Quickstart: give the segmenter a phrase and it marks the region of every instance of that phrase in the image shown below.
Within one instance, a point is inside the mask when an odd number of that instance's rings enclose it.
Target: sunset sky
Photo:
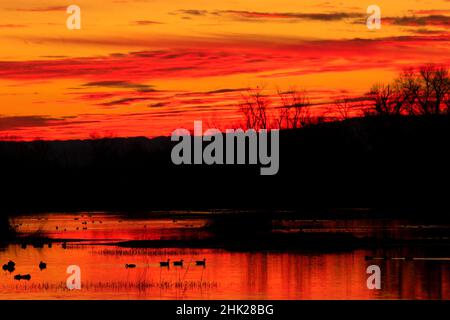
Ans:
[[[191,128],[195,119],[222,126],[234,125],[240,121],[237,105],[248,87],[263,86],[269,93],[294,87],[306,90],[314,102],[324,107],[335,98],[345,96],[356,97],[364,94],[375,82],[389,82],[402,68],[429,63],[450,64],[450,0],[380,0],[376,2],[356,0],[329,1],[257,0],[204,1],[198,0],[38,0],[0,0],[0,138],[5,139],[76,139],[94,136],[152,136],[167,135],[178,127]],[[382,30],[369,30],[366,25],[367,6],[378,4],[382,11]],[[81,30],[69,30],[66,26],[66,7],[76,3],[81,9]]]

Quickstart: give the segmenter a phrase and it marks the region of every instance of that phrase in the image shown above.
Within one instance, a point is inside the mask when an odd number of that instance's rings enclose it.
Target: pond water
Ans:
[[[220,249],[184,248],[131,248],[116,245],[121,241],[132,240],[188,239],[209,237],[208,217],[182,218],[160,215],[156,219],[145,216],[131,218],[119,214],[97,213],[72,214],[45,214],[34,216],[19,216],[12,220],[21,237],[31,236],[55,239],[50,248],[47,242],[43,247],[30,245],[23,247],[20,242],[5,244],[0,247],[0,261],[2,265],[11,260],[17,263],[14,272],[0,270],[0,299],[295,299],[450,299],[450,262],[447,236],[450,229],[447,225],[419,225],[406,221],[379,221],[357,220],[341,222],[323,220],[319,221],[304,220],[278,223],[284,233],[301,227],[303,231],[314,232],[318,230],[349,232],[359,235],[366,234],[376,237],[430,237],[438,235],[446,245],[431,248],[406,245],[335,250],[309,250],[305,247],[300,250],[256,251],[235,251]],[[374,263],[381,268],[381,290],[369,290],[366,283],[368,276],[365,269]],[[68,290],[66,285],[67,269],[72,264],[81,268],[81,290]],[[184,259],[183,266],[160,267],[159,261]],[[31,280],[14,280],[16,274],[31,274]],[[194,261],[206,259],[206,266],[197,266]],[[48,266],[40,271],[39,264],[42,260]],[[135,264],[137,268],[126,268],[125,264]],[[365,256],[372,256],[376,260],[367,260]]]

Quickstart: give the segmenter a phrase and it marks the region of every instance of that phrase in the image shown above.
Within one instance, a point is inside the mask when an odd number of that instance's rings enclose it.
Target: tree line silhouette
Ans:
[[[369,97],[373,100],[372,112],[377,115],[437,115],[447,113],[448,115],[450,108],[450,83],[449,70],[443,66],[439,66],[427,65],[417,69],[410,68],[405,70],[390,84],[376,84],[369,93]]]
[[[352,117],[385,116],[409,116],[450,114],[450,75],[448,67],[436,65],[426,65],[419,68],[408,68],[404,70],[390,83],[376,83],[364,97],[354,98],[345,97],[334,101],[329,111],[333,116],[328,117],[328,120],[346,120]],[[311,99],[306,92],[293,89],[285,92],[278,90],[276,97],[262,93],[264,88],[258,87],[254,89],[249,89],[239,106],[244,118],[244,127],[257,129],[296,129],[327,120],[324,116],[313,116]]]

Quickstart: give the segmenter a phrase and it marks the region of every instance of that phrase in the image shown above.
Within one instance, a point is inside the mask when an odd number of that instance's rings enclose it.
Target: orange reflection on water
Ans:
[[[14,219],[19,231],[28,235],[40,235],[55,239],[77,239],[89,241],[67,242],[67,248],[63,249],[62,242],[55,242],[52,247],[35,248],[30,245],[22,249],[20,244],[9,244],[0,249],[0,264],[13,260],[16,264],[16,270],[12,273],[0,270],[0,299],[295,299],[450,299],[450,260],[424,261],[384,260],[366,261],[364,256],[373,254],[373,251],[365,250],[293,252],[235,252],[216,249],[170,248],[163,249],[145,248],[127,248],[116,246],[115,241],[138,239],[182,238],[198,234],[206,222],[201,220],[145,219],[124,219],[120,216],[102,215],[87,216],[60,214],[35,217],[21,217]],[[366,269],[371,264],[378,264],[382,271],[382,290],[369,290],[366,285],[367,278]],[[81,269],[82,289],[71,291],[66,288],[67,270],[68,265],[78,265]],[[389,256],[406,256],[412,252],[417,256],[423,254],[418,250],[405,247],[384,252]],[[184,259],[184,267],[160,268],[159,261]],[[14,274],[31,274],[31,281],[14,280]],[[206,267],[196,266],[194,261],[206,258]],[[40,261],[47,262],[47,269],[41,271],[38,266]],[[128,262],[138,265],[133,270],[124,267]],[[87,225],[87,230],[79,229]]]
[[[0,274],[0,299],[7,299],[450,299],[448,263],[444,265],[434,262],[420,262],[391,261],[382,263],[382,290],[368,290],[366,286],[366,268],[368,264],[364,259],[365,251],[357,251],[350,253],[307,255],[295,253],[235,253],[219,250],[165,249],[125,249],[112,246],[75,245],[64,249],[60,246],[39,249],[33,248],[21,249],[19,245],[10,245],[0,253],[0,260],[5,263],[10,259],[16,262],[17,268],[13,274],[32,274],[31,281],[18,281],[13,279],[13,275],[5,271]],[[74,264],[80,266],[82,273],[82,289],[70,291],[64,286],[67,278],[66,267]],[[161,268],[158,261],[185,259],[184,267]],[[207,258],[207,267],[194,266],[193,261],[202,259]],[[41,260],[49,264],[46,270],[40,271],[38,265]],[[133,263],[137,265],[137,269],[125,269],[125,263]]]

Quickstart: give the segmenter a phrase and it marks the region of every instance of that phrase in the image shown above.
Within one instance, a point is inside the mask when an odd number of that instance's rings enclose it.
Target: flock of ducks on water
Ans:
[[[13,261],[9,260],[8,263],[4,264],[2,268],[5,272],[8,271],[9,273],[13,273],[15,271],[16,263]],[[26,274],[22,275],[20,274],[16,274],[18,275],[14,275],[14,279],[17,280],[31,280],[31,276],[30,274]],[[201,266],[206,267],[206,258],[202,259],[204,260],[199,260],[195,261],[195,265],[197,266]],[[160,266],[161,267],[165,267],[169,268],[170,266],[170,259],[166,260],[168,261],[163,261],[159,262]],[[180,260],[172,262],[173,266],[178,266],[183,267],[184,263],[183,259]],[[47,268],[47,263],[40,261],[39,265],[38,266],[41,271],[42,271]],[[130,269],[135,268],[138,266],[135,264],[127,264],[126,263],[125,268]]]
[[[160,261],[159,263],[160,267],[165,267],[169,268],[170,266],[170,259],[167,259],[167,261]],[[206,267],[206,258],[202,259],[204,260],[199,260],[195,261],[195,265],[197,266],[201,266]],[[172,265],[175,266],[183,267],[184,263],[184,261],[182,258],[181,260],[177,260],[172,262]],[[125,268],[129,269],[130,268],[135,268],[137,267],[136,264],[127,264],[126,263]]]
[[[9,260],[9,262],[3,265],[2,268],[6,273],[7,270],[10,274],[11,273],[15,271],[16,263],[13,261]],[[20,274],[16,274],[18,275],[14,275],[14,279],[17,280],[31,280],[31,275],[29,274],[22,275]],[[40,261],[39,265],[38,266],[41,271],[47,268],[47,264],[44,262]]]
[[[103,224],[103,220],[97,220],[93,219],[93,215],[91,214],[87,214],[83,215],[82,213],[80,220],[80,217],[76,217],[72,219],[75,221],[80,221],[81,219],[85,220],[81,222],[81,226],[76,226],[75,229],[76,231],[83,230],[83,231],[88,230],[88,222],[92,224]],[[63,231],[65,232],[70,231],[66,226],[62,226],[56,225],[55,228],[56,231]],[[24,224],[20,223],[15,225],[16,228],[19,228]],[[194,225],[192,224],[186,224],[183,226],[188,227],[194,227]],[[48,220],[48,218],[37,218],[37,220]],[[174,219],[171,221],[174,223],[178,223],[178,220]],[[124,221],[122,220],[118,220],[117,223],[121,223]],[[147,225],[144,225],[143,228],[147,228]],[[86,221],[86,220],[90,220],[90,221]]]
[[[83,227],[78,227],[78,226],[74,229],[78,231],[81,228],[81,230],[88,230],[88,221],[83,221],[81,222],[82,226]],[[59,226],[55,226],[56,231],[61,230],[65,232],[68,231],[66,227],[63,230],[63,228]],[[94,224],[96,223],[101,224],[104,222],[100,220],[92,220],[91,223]],[[75,221],[79,221],[81,219],[77,218],[74,218]],[[119,222],[121,222],[120,220]],[[82,216],[83,218],[83,215]]]
[[[12,273],[15,271],[16,263],[10,260],[10,261],[2,266],[2,269],[6,272]],[[31,274],[20,275],[22,274],[13,275],[15,280],[31,280]],[[173,266],[184,267],[184,259],[179,260],[171,262]],[[198,260],[194,262],[196,266],[201,266],[206,267],[206,257],[202,260]],[[170,259],[166,259],[168,260],[159,262],[160,267],[170,267]],[[38,266],[41,271],[47,268],[47,263],[40,261]],[[45,244],[40,242],[38,243],[34,243],[31,245],[35,248],[43,248]],[[125,268],[128,269],[136,268],[138,265],[131,263],[125,265]],[[88,221],[83,221],[81,224],[83,225],[82,230],[87,230]],[[68,247],[65,241],[61,246],[64,250]],[[28,244],[24,243],[21,246],[22,249],[26,249]],[[104,221],[97,221],[93,220],[92,223],[98,222],[100,225]],[[47,244],[48,248],[52,248],[52,244],[51,242]],[[22,223],[15,226],[18,227],[22,226]],[[55,229],[60,230],[59,226],[56,226]],[[61,229],[62,231],[67,231],[67,228]],[[75,221],[79,220],[79,218],[74,218]],[[76,231],[80,229],[79,227],[76,227]],[[117,222],[122,223],[122,219]],[[178,221],[174,220],[172,221],[175,223]],[[146,228],[146,225],[143,226]]]

